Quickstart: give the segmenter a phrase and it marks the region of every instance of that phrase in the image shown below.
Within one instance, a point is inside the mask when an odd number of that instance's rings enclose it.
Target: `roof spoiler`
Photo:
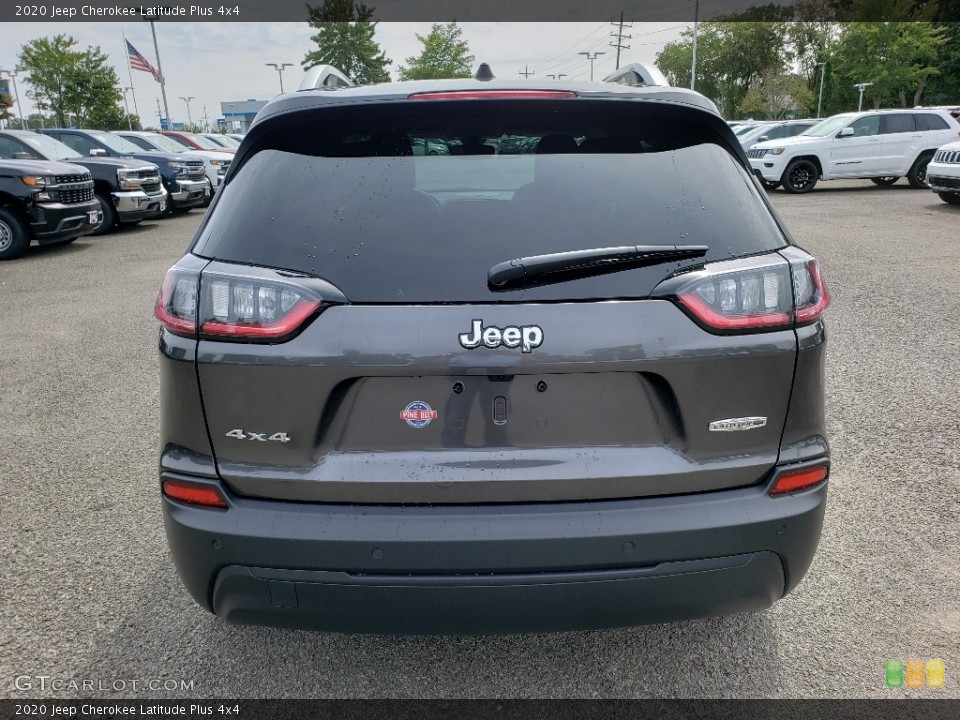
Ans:
[[[306,72],[298,88],[298,91],[313,90],[319,89],[324,90],[336,90],[354,85],[349,78],[335,67],[328,65],[319,65],[311,68]]]
[[[671,84],[657,67],[651,64],[633,63],[617,70],[603,79],[603,82],[614,83],[635,86],[663,86],[667,87]]]

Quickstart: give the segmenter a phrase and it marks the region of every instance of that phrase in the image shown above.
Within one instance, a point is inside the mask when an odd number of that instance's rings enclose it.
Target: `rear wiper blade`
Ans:
[[[498,263],[488,270],[488,286],[491,291],[504,291],[532,287],[617,272],[624,270],[705,256],[709,248],[703,245],[665,245],[647,246],[639,245],[588,249],[524,257]]]

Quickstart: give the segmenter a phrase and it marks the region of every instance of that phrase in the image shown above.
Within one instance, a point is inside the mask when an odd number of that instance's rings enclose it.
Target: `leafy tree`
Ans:
[[[472,68],[475,58],[469,51],[468,43],[462,39],[462,31],[455,21],[445,24],[433,24],[430,32],[427,36],[417,35],[417,39],[424,45],[419,56],[408,57],[405,61],[406,65],[399,68],[399,73],[401,80],[468,78],[472,76]]]
[[[118,108],[121,98],[116,72],[108,63],[107,56],[97,47],[89,47],[84,51],[74,49],[78,42],[74,38],[61,34],[51,38],[39,38],[22,45],[18,63],[29,73],[25,80],[29,88],[27,95],[40,107],[50,110],[58,125],[65,126],[71,121],[82,127],[92,117],[109,114],[112,108]]]
[[[308,69],[317,65],[326,64],[334,66],[346,74],[354,83],[362,85],[390,81],[388,67],[391,63],[374,38],[377,23],[371,21],[375,9],[349,0],[324,0],[323,5],[318,7],[308,6],[309,25],[319,30],[312,38],[318,47],[307,54],[301,64]]]
[[[745,95],[740,107],[742,113],[757,115],[772,119],[783,119],[791,109],[801,116],[806,114],[813,101],[813,95],[805,79],[797,75],[779,74],[771,70],[755,85]]]
[[[128,130],[131,126],[133,130],[141,130],[141,124],[139,116],[132,113],[129,114],[129,124],[128,121],[128,115],[123,108],[116,106],[97,108],[87,119],[86,124],[91,127],[106,130]]]
[[[940,26],[946,31],[946,39],[939,52],[937,64],[938,74],[931,76],[925,93],[925,102],[929,104],[956,104],[960,99],[960,23],[948,23]],[[957,10],[960,12],[960,3]]]
[[[13,100],[9,94],[4,92],[0,92],[0,121],[12,119],[14,116],[11,110],[13,104]]]

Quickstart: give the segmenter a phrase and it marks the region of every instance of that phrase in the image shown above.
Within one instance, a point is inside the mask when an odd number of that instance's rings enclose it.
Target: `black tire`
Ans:
[[[0,208],[0,260],[7,260],[17,258],[25,253],[29,245],[29,241],[23,224],[17,216],[7,210]]]
[[[929,189],[929,185],[926,181],[926,174],[927,166],[933,156],[932,152],[920,156],[915,162],[908,173],[907,178],[911,187],[917,189]]]
[[[897,182],[900,178],[900,176],[888,176],[884,177],[871,178],[871,182],[879,186],[891,186]]]
[[[960,193],[939,192],[938,195],[940,199],[947,203],[952,205],[956,205],[960,206]]]
[[[760,178],[760,182],[763,187],[768,191],[775,190],[781,186],[781,183]]]
[[[801,194],[809,192],[815,187],[819,178],[819,172],[816,165],[810,160],[801,158],[793,161],[788,165],[781,179],[782,186],[786,192],[793,194]]]
[[[110,198],[98,192],[94,197],[98,200],[103,217],[101,224],[90,234],[94,236],[100,236],[108,234],[114,231],[117,226],[117,215]]]

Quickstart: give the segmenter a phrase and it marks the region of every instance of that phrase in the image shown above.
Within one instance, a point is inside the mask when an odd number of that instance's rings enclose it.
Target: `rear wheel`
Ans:
[[[938,195],[940,199],[949,204],[954,205],[960,205],[960,193],[955,193],[939,192]]]
[[[788,193],[797,194],[807,193],[814,188],[818,180],[819,172],[816,166],[812,161],[805,159],[798,159],[790,163],[786,169],[782,177],[782,183],[783,187]]]
[[[4,209],[0,209],[0,260],[7,260],[21,256],[26,250],[29,244],[23,224],[15,215]]]
[[[890,186],[896,183],[900,178],[900,176],[887,176],[883,177],[871,178],[871,181],[875,184],[879,186]]]
[[[926,154],[920,156],[911,168],[907,175],[907,179],[912,187],[918,189],[930,189],[926,179],[926,174],[927,166],[932,158],[932,154]]]
[[[99,203],[103,218],[101,224],[90,234],[96,236],[101,236],[113,232],[117,225],[117,216],[110,198],[98,192],[95,196]]]

